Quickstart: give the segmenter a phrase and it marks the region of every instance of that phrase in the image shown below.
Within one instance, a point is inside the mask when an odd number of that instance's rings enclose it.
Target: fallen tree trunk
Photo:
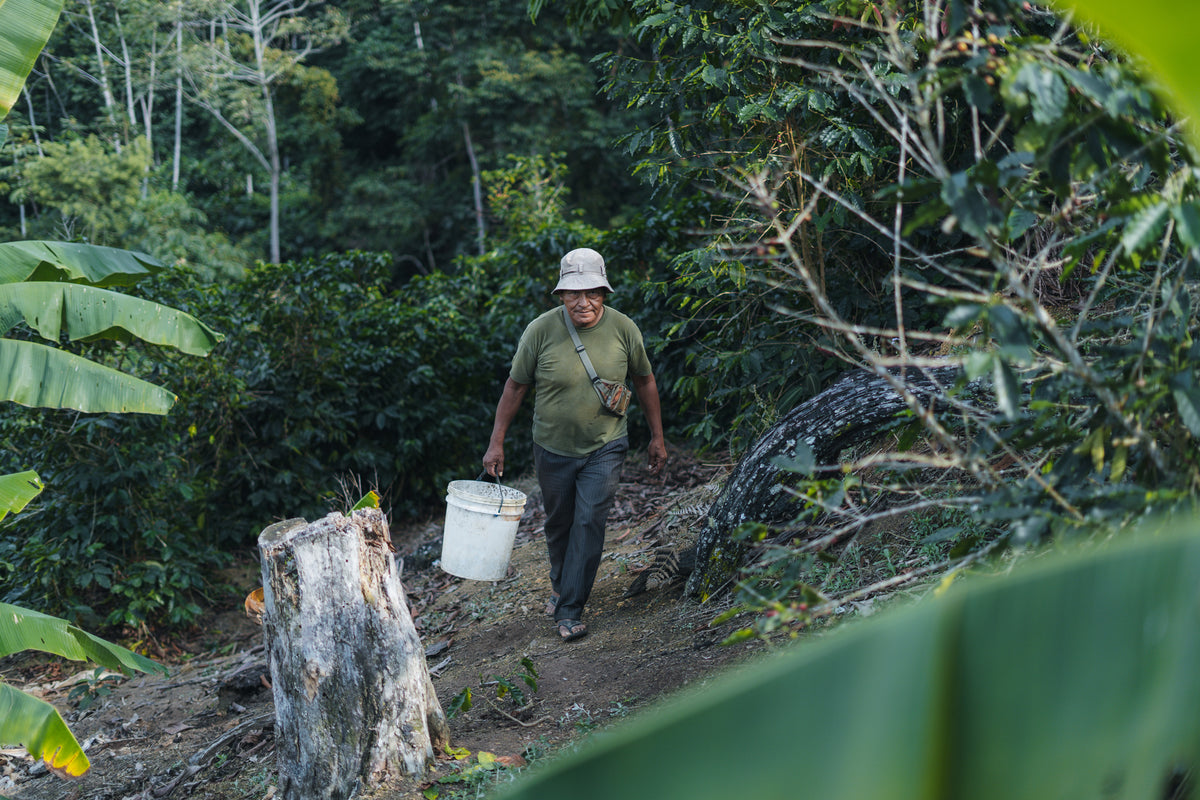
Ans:
[[[378,509],[365,509],[346,517],[335,513],[313,523],[295,519],[269,526],[259,537],[264,589],[264,627],[276,714],[276,739],[280,773],[278,785],[283,800],[343,799],[378,786],[395,776],[423,774],[434,754],[448,744],[448,727],[429,675],[423,649],[410,616],[390,542],[386,520]]]
[[[705,599],[726,586],[744,557],[744,547],[729,538],[741,524],[752,522],[780,524],[792,521],[799,510],[793,496],[785,490],[789,475],[775,464],[777,458],[794,458],[798,444],[804,441],[812,451],[816,465],[835,463],[841,451],[876,436],[881,426],[910,406],[886,378],[864,371],[848,373],[829,388],[793,409],[763,435],[743,455],[708,512],[697,540],[694,570],[687,579],[686,593]],[[960,372],[954,366],[925,371],[909,369],[905,386],[921,403],[940,396]]]

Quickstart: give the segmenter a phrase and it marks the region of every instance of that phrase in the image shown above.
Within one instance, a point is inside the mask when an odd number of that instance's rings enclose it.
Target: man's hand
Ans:
[[[651,475],[657,475],[665,465],[668,459],[667,448],[666,450],[665,442],[661,439],[652,440],[648,448],[648,467]]]
[[[483,467],[485,472],[489,475],[498,478],[503,475],[504,461],[504,449],[502,444],[490,444],[483,458]]]
[[[651,439],[648,448],[648,466],[650,474],[657,475],[665,465],[668,457],[661,419],[661,406],[656,381],[653,374],[641,376],[631,376],[637,396],[651,434]]]
[[[503,444],[507,430],[529,388],[529,384],[520,384],[508,377],[496,410],[494,426],[482,463],[486,473],[497,478],[502,477],[504,465],[504,448]]]

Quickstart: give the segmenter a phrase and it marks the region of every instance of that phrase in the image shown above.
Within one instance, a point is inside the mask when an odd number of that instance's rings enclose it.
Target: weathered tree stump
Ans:
[[[704,598],[716,593],[728,582],[744,557],[744,548],[729,537],[744,522],[779,524],[793,520],[799,511],[792,495],[784,490],[789,474],[780,470],[775,462],[778,457],[793,458],[799,441],[809,445],[818,464],[834,463],[842,450],[876,436],[881,426],[908,407],[906,401],[885,378],[865,371],[850,372],[822,392],[793,409],[763,435],[743,455],[708,512],[696,542],[695,570],[688,577],[686,593]],[[960,373],[956,366],[927,370],[909,369],[904,387],[924,403],[940,396]]]
[[[298,519],[271,525],[259,537],[265,604],[263,620],[275,707],[280,792],[284,800],[343,799],[397,777],[422,774],[436,751],[448,745],[448,726],[428,673],[423,649],[408,609],[384,517],[378,509],[366,509],[346,517],[336,513],[310,524]]]

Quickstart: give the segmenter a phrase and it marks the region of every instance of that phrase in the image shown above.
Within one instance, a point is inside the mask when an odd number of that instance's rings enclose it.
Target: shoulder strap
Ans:
[[[593,387],[603,403],[604,398],[600,388],[597,384],[599,378],[581,341],[577,331],[570,318],[569,313],[565,305],[562,308],[562,315],[568,331],[574,344],[576,350],[587,372],[592,383]]]

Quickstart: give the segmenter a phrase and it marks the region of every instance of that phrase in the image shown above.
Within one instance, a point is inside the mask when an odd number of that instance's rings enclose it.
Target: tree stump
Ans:
[[[866,371],[851,371],[822,392],[791,410],[752,445],[740,460],[708,512],[696,542],[695,570],[687,577],[686,593],[704,599],[716,593],[730,580],[744,556],[744,548],[729,537],[744,522],[779,524],[794,520],[798,510],[793,496],[784,489],[788,475],[776,465],[777,458],[793,458],[799,441],[810,446],[817,464],[835,462],[842,450],[876,436],[881,426],[909,407],[906,400],[885,378]],[[956,366],[924,370],[910,368],[905,385],[907,391],[924,404],[936,401],[961,373]]]
[[[403,775],[422,775],[436,751],[448,745],[448,727],[429,675],[423,649],[410,615],[391,546],[387,523],[378,508],[355,511],[349,518],[335,512],[311,524],[297,518],[269,526],[259,536],[265,607],[263,620],[276,714],[276,738],[280,774],[278,784],[283,800],[344,799]]]

